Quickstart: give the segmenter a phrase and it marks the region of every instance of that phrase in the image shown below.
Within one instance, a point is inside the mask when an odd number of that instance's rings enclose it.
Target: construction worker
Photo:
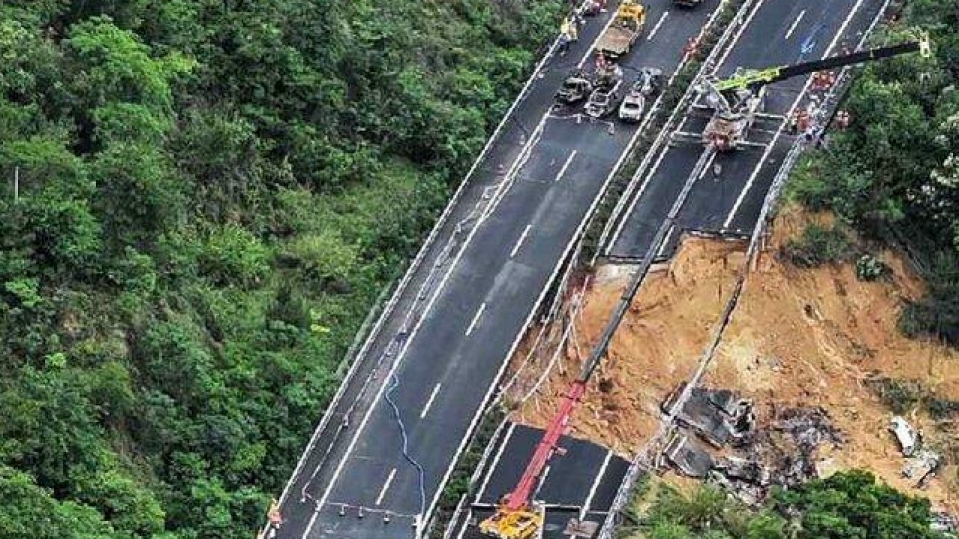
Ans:
[[[801,109],[796,111],[796,129],[800,132],[804,132],[808,130],[810,125],[810,117],[809,112],[805,109]]]
[[[848,112],[844,110],[839,110],[836,114],[835,121],[836,125],[839,130],[844,130],[849,127],[850,121],[850,116]]]
[[[794,114],[789,116],[787,126],[787,132],[791,135],[795,135],[798,130],[798,121],[797,116],[798,115]]]
[[[581,9],[577,9],[573,11],[572,19],[575,25],[578,29],[584,26],[586,21],[585,20]]]
[[[813,78],[813,87],[818,90],[826,89],[832,86],[835,81],[835,74],[830,71],[819,71],[821,72],[816,72]]]
[[[576,40],[572,37],[575,35],[575,31],[571,29],[573,25],[570,22],[569,18],[564,18],[560,28],[559,45],[559,52],[561,56],[564,56],[568,51],[571,42]]]

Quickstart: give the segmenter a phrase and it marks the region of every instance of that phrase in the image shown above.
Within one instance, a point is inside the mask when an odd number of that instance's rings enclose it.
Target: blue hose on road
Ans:
[[[390,386],[384,394],[384,398],[392,409],[394,417],[399,428],[402,440],[402,453],[405,459],[417,469],[419,480],[420,502],[420,509],[419,514],[422,516],[426,508],[425,479],[425,471],[421,465],[408,453],[408,437],[405,425],[401,418],[399,408],[392,399],[391,394],[399,384],[399,380],[394,372],[391,376]]]

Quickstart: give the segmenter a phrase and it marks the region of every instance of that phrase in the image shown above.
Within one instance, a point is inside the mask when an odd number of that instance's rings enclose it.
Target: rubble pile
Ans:
[[[899,446],[905,462],[901,472],[902,477],[915,481],[914,488],[923,489],[939,470],[943,460],[940,454],[923,445],[922,435],[918,432],[902,416],[894,416],[890,422],[888,429],[894,436]]]
[[[676,417],[679,428],[667,442],[662,455],[665,461],[683,475],[704,479],[719,485],[745,502],[751,504],[760,504],[766,500],[772,487],[788,488],[818,477],[818,450],[827,443],[836,448],[846,440],[834,425],[827,411],[820,407],[772,408],[771,417],[761,427],[755,416],[752,403],[729,390],[695,388]],[[680,385],[663,403],[663,410],[672,409],[683,389]],[[698,443],[697,438],[709,445]]]

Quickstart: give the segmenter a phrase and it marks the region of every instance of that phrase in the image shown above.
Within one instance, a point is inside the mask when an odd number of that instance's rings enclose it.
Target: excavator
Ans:
[[[642,284],[642,272],[636,272],[620,298],[613,314],[578,376],[569,386],[555,415],[546,429],[516,486],[502,498],[494,514],[479,523],[480,532],[495,539],[532,539],[538,535],[544,524],[544,508],[533,499],[547,465],[554,454],[564,453],[558,442],[568,429],[574,411],[585,395],[589,381],[605,356],[613,336],[624,317],[633,298]],[[744,114],[736,108],[766,85],[799,75],[919,51],[925,57],[931,55],[928,37],[924,36],[920,40],[890,47],[877,48],[818,61],[748,72],[741,71],[729,79],[708,81],[707,88],[717,101],[716,117],[723,121],[730,121],[722,115]]]
[[[846,66],[889,58],[919,51],[922,57],[931,56],[931,45],[927,34],[923,34],[918,40],[891,46],[875,48],[849,54],[791,65],[755,70],[739,68],[731,77],[721,80],[709,76],[698,85],[697,90],[704,97],[705,105],[693,106],[711,112],[711,117],[701,135],[687,132],[674,133],[674,141],[699,141],[720,151],[728,151],[756,144],[745,140],[748,131],[757,118],[764,116],[765,89],[768,85],[806,74],[826,71]]]

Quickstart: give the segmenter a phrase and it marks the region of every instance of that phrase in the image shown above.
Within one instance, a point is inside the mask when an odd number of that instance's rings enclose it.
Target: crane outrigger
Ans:
[[[698,107],[713,113],[701,135],[685,132],[674,133],[674,141],[699,141],[720,151],[737,149],[750,145],[745,139],[748,131],[758,117],[763,115],[766,86],[798,76],[884,59],[919,51],[924,58],[932,54],[928,36],[924,34],[920,39],[891,46],[875,48],[833,57],[791,65],[773,67],[757,70],[740,68],[730,77],[721,80],[715,77],[708,77],[699,83],[697,89],[704,98],[705,104]]]
[[[497,539],[531,539],[538,534],[544,523],[543,509],[533,499],[545,468],[554,454],[561,451],[559,440],[567,431],[574,411],[585,395],[588,383],[606,354],[612,338],[642,283],[642,272],[636,272],[620,299],[612,317],[576,379],[569,386],[555,415],[546,429],[515,488],[503,497],[495,513],[480,523],[480,532]],[[928,38],[924,35],[919,40],[888,47],[882,47],[820,60],[759,70],[739,70],[731,77],[721,80],[713,78],[703,81],[701,88],[715,112],[700,140],[721,149],[735,148],[753,119],[745,120],[756,113],[765,86],[800,75],[891,57],[918,51],[925,57],[932,55]]]

